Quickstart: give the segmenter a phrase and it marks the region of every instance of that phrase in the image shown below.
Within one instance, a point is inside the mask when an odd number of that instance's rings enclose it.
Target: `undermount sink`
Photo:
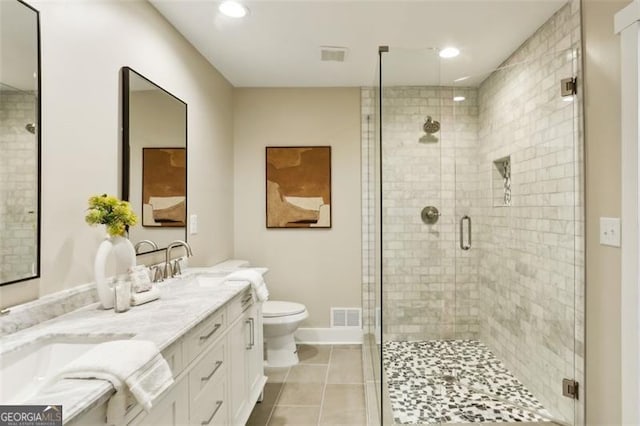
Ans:
[[[222,284],[225,280],[225,277],[230,273],[223,271],[201,271],[196,274],[195,278],[199,286],[204,287],[214,287]]]
[[[201,287],[216,287],[224,283],[227,276],[228,276],[234,272],[241,271],[246,267],[223,268],[219,269],[213,268],[190,267],[185,272],[185,278],[194,279],[197,284]],[[252,270],[264,275],[268,271],[266,268],[256,267],[251,267]]]
[[[18,404],[36,395],[57,373],[60,369],[97,345],[104,342],[115,340],[129,339],[134,336],[130,334],[111,334],[102,336],[74,336],[70,335],[52,336],[29,343],[6,353],[0,353],[0,404]]]

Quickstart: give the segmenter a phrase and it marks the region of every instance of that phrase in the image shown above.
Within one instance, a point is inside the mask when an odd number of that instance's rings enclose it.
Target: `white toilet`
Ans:
[[[266,346],[266,359],[268,367],[286,367],[295,365],[299,362],[296,345],[294,338],[294,334],[302,321],[308,317],[308,313],[304,304],[282,301],[272,301],[270,300],[263,303],[263,327]]]

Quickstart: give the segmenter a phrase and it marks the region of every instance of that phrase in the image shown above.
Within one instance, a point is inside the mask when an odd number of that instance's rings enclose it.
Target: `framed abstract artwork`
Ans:
[[[331,146],[288,146],[286,147],[266,147],[266,228],[331,228]]]
[[[166,148],[143,148],[142,193],[142,225],[146,227],[184,227],[186,222],[186,148]]]

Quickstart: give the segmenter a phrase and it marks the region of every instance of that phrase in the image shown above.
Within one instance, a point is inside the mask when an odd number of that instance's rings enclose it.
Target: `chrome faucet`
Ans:
[[[181,240],[177,240],[172,242],[167,246],[165,255],[164,276],[166,278],[170,278],[177,274],[181,273],[180,267],[174,268],[171,267],[171,250],[175,247],[183,246],[186,251],[187,257],[192,257],[192,250],[190,246],[187,242]],[[178,261],[176,259],[176,264]]]
[[[137,243],[136,243],[134,247],[136,255],[137,254],[139,253],[139,250],[142,245],[146,244],[153,248],[154,251],[159,249],[156,243],[150,240],[142,240]]]

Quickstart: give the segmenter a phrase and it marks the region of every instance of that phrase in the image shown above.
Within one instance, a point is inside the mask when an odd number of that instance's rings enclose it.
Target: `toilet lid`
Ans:
[[[304,312],[306,309],[304,305],[298,303],[281,301],[266,301],[263,305],[263,317],[278,317],[298,314]]]

